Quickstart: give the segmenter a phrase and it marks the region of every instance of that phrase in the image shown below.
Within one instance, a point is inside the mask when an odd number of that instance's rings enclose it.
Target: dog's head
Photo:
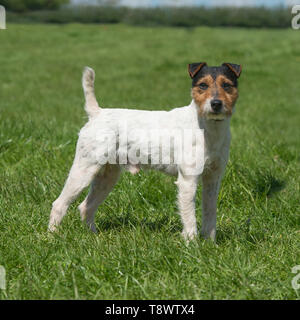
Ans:
[[[199,114],[207,119],[216,120],[223,120],[232,115],[235,103],[238,97],[237,80],[240,76],[242,69],[240,65],[229,63],[224,63],[220,66],[216,67],[209,67],[204,61],[199,63],[192,63],[188,65],[188,69],[190,76],[192,79],[192,97],[199,108]]]

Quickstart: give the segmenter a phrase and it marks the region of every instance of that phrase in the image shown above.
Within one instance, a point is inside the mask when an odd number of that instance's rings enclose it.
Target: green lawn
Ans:
[[[0,290],[0,299],[297,299],[300,295],[291,287],[292,267],[300,264],[300,115],[299,94],[300,50],[299,31],[287,30],[260,30],[208,28],[146,28],[121,25],[9,25],[7,30],[0,30],[0,264],[6,268],[7,290]],[[60,192],[73,160],[78,131],[86,121],[81,84],[81,71],[87,64],[96,70],[96,93],[102,107],[112,107],[168,110],[172,108],[189,104],[191,83],[187,71],[187,62],[206,61],[210,66],[227,62],[243,64],[243,71],[240,81],[240,97],[232,123],[232,137],[231,154],[219,197],[216,245],[199,239],[188,246],[180,239],[181,223],[176,207],[176,187],[172,178],[156,172],[143,172],[135,176],[125,173],[112,193],[98,211],[96,218],[99,235],[91,234],[81,223],[77,207],[86,192],[73,204],[62,224],[61,232],[52,236],[46,232],[51,205]],[[197,201],[197,215],[199,228],[201,223],[201,186],[199,186]]]

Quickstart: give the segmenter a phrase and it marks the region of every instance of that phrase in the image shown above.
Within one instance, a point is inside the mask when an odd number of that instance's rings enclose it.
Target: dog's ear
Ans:
[[[206,62],[201,62],[197,63],[194,63],[188,64],[188,71],[191,78],[193,79],[198,72],[206,65],[207,65]]]
[[[241,74],[242,70],[242,66],[240,65],[229,63],[224,63],[221,65],[226,66],[234,73],[237,78],[239,78]]]

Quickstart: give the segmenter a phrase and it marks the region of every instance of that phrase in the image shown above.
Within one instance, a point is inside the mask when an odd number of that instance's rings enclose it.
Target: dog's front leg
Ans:
[[[197,235],[197,231],[195,209],[195,199],[197,188],[198,180],[198,176],[189,175],[185,175],[179,172],[178,179],[176,183],[178,187],[178,203],[179,211],[183,225],[183,230],[182,234],[186,240],[191,240]]]
[[[222,174],[222,169],[213,170],[207,169],[209,170],[204,171],[202,175],[202,181],[203,185],[202,194],[202,223],[201,234],[204,238],[209,239],[209,238],[215,241],[216,233],[216,221],[217,201],[220,185]]]

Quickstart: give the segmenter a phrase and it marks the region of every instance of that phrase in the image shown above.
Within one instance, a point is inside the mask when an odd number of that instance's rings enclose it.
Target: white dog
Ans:
[[[241,66],[233,64],[225,63],[219,67],[209,67],[204,63],[189,64],[189,73],[192,79],[192,101],[190,105],[168,111],[148,111],[124,109],[105,109],[99,108],[94,92],[94,71],[90,68],[85,68],[82,82],[86,100],[85,109],[89,117],[88,123],[82,128],[80,132],[74,161],[67,180],[60,195],[53,205],[50,217],[49,230],[54,231],[60,223],[72,201],[80,194],[82,190],[91,184],[90,192],[85,199],[79,206],[82,219],[95,232],[94,216],[99,204],[103,202],[118,180],[122,167],[134,174],[142,168],[153,168],[178,177],[176,183],[178,187],[178,204],[183,226],[183,235],[187,240],[192,239],[197,235],[197,231],[195,211],[195,198],[199,176],[202,177],[203,188],[202,235],[215,241],[216,229],[216,207],[221,178],[228,160],[230,140],[230,119],[238,96],[237,87],[237,80],[241,72]]]

